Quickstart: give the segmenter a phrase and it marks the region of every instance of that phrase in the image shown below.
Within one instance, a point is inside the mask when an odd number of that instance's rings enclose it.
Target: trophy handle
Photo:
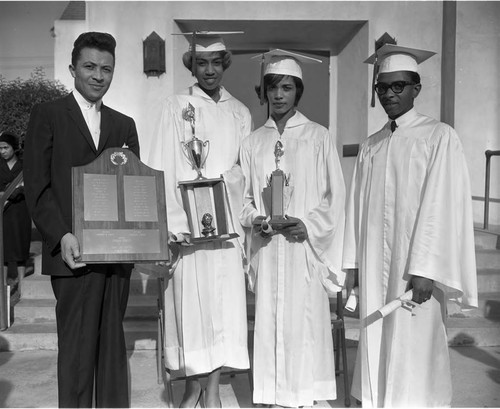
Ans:
[[[210,144],[209,140],[205,140],[202,146],[207,148],[205,152],[204,157],[201,162],[200,168],[203,168],[207,159],[210,149]]]
[[[183,149],[182,150],[185,157],[190,161],[191,161],[191,158],[189,154],[189,148],[186,142],[180,141],[182,142],[180,142]]]

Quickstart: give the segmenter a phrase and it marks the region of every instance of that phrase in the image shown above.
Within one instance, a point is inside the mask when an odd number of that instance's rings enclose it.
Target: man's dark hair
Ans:
[[[411,81],[415,83],[415,84],[419,84],[421,83],[421,79],[419,74],[416,72],[410,72],[410,75]]]
[[[277,84],[285,77],[285,75],[277,74],[268,74],[264,76],[264,83],[263,85],[265,90],[267,91],[268,88]],[[303,81],[299,78],[294,76],[290,76],[293,80],[295,84],[296,88],[296,95],[294,105],[297,106],[303,94],[304,88]],[[254,88],[255,89],[260,99],[260,84]],[[264,92],[264,97],[266,102],[268,103],[267,92]]]
[[[421,80],[420,76],[417,72],[411,71],[401,71],[403,72],[409,76],[410,81],[415,83],[416,84],[420,84]]]
[[[76,66],[78,59],[83,48],[92,48],[97,49],[101,51],[107,51],[113,56],[113,60],[115,60],[115,55],[116,41],[113,36],[107,33],[97,32],[87,32],[82,34],[74,41],[74,47],[72,53],[72,57],[71,62],[73,66]]]
[[[224,71],[231,65],[232,61],[232,55],[230,51],[224,50],[220,50],[222,51],[213,51],[213,53],[219,53],[222,59],[222,66]],[[192,71],[192,53],[189,51],[183,54],[182,60],[185,67],[190,71]],[[203,52],[206,53],[208,52]]]

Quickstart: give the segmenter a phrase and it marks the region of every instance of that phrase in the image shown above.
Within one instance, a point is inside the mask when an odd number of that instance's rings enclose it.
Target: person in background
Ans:
[[[385,43],[366,62],[374,63],[377,71],[374,89],[388,117],[386,124],[362,144],[356,162],[347,209],[346,235],[344,244],[343,267],[350,270],[349,277],[359,275],[359,287],[361,330],[351,394],[367,407],[450,407],[452,395],[450,365],[445,321],[447,301],[452,298],[466,306],[478,306],[470,182],[461,141],[452,127],[417,112],[413,105],[422,88],[418,66],[435,53]],[[420,305],[411,311],[401,308],[382,319],[374,320],[377,310],[412,289],[412,301]]]
[[[122,407],[130,406],[127,355],[123,326],[123,321],[128,299],[132,264],[98,264],[86,265],[81,261],[80,244],[72,231],[72,193],[71,168],[93,162],[106,148],[126,146],[139,157],[139,142],[134,120],[106,106],[102,100],[111,84],[115,67],[115,39],[110,34],[98,32],[82,33],[75,41],[69,69],[74,79],[74,91],[64,98],[35,106],[31,114],[25,144],[25,182],[27,203],[35,224],[43,238],[42,261],[42,274],[50,275],[56,301],[56,313],[58,340],[58,395],[60,407]]]
[[[266,123],[243,141],[240,158],[245,179],[244,206],[240,214],[241,225],[252,229],[247,254],[249,261],[248,279],[256,301],[253,362],[253,403],[290,407],[313,406],[316,400],[336,399],[336,387],[333,344],[330,314],[329,297],[342,289],[345,275],[341,269],[342,245],[344,226],[345,186],[334,140],[327,129],[305,117],[297,108],[304,90],[301,64],[320,60],[281,50],[274,50],[264,54],[263,78],[258,89],[262,100],[268,101],[270,114]],[[286,179],[283,198],[286,221],[293,224],[280,229],[269,221],[270,204],[266,202],[264,191],[273,180],[268,177],[277,167],[283,171]]]
[[[179,181],[192,180],[199,176],[185,155],[182,144],[192,139],[194,135],[202,141],[209,141],[210,146],[203,174],[206,178],[217,178],[223,175],[229,198],[231,215],[236,212],[234,230],[240,229],[237,218],[242,199],[243,179],[237,162],[241,142],[251,132],[252,122],[249,110],[229,93],[221,84],[225,72],[231,63],[231,53],[227,50],[221,35],[195,33],[191,38],[189,51],[184,54],[183,61],[186,68],[193,73],[198,82],[176,95],[171,96],[165,100],[158,133],[152,144],[148,164],[152,167],[164,171],[165,176],[168,224],[175,238],[172,244],[178,256],[172,267],[165,294],[165,360],[168,370],[179,370],[187,376],[185,391],[179,407],[193,407],[199,403],[208,407],[220,407],[219,379],[222,367],[249,369],[247,331],[245,277],[243,268],[242,249],[238,240],[213,241],[190,246],[191,232],[178,185]],[[205,390],[201,384],[198,377],[203,374],[209,374]]]
[[[31,238],[31,220],[26,203],[24,193],[24,187],[22,183],[16,187],[16,188],[7,200],[4,207],[3,220],[3,246],[5,271],[9,263],[15,262],[17,266],[18,291],[21,296],[21,289],[26,270],[26,263],[29,258],[29,254]],[[20,151],[19,140],[16,135],[8,132],[4,132],[0,134],[0,196],[14,180],[23,171],[23,162],[20,156]]]

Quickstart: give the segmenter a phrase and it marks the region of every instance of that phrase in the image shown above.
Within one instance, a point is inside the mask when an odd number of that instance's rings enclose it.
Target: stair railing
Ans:
[[[7,275],[4,270],[4,245],[3,240],[4,236],[3,231],[3,213],[9,198],[17,187],[23,182],[23,173],[22,170],[8,186],[4,193],[0,197],[0,330],[6,330],[9,326],[9,308],[8,303],[9,297],[7,293]]]
[[[484,224],[483,228],[488,231],[489,221],[489,213],[490,191],[490,160],[492,156],[500,156],[500,150],[493,151],[491,150],[485,150],[486,161],[485,184],[485,189],[484,220]]]

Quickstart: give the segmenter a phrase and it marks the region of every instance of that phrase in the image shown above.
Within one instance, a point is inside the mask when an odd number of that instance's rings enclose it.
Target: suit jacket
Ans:
[[[63,98],[50,102],[37,105],[32,110],[25,141],[24,160],[24,180],[27,203],[33,220],[43,239],[42,260],[42,273],[49,275],[71,275],[84,273],[87,268],[72,270],[63,262],[60,252],[60,240],[67,233],[72,231],[72,186],[71,167],[89,164],[106,148],[126,146],[139,157],[139,142],[134,120],[104,105],[101,106],[101,129],[99,145],[96,149],[82,113],[72,93]],[[93,265],[92,271],[106,266]]]

